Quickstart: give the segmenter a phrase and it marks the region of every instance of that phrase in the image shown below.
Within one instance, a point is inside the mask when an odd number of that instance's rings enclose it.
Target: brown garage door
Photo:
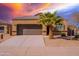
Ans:
[[[42,25],[32,24],[18,24],[17,27],[17,35],[41,35],[42,33]]]

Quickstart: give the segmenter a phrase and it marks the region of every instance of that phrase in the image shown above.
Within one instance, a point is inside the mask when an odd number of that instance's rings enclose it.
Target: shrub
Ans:
[[[76,37],[74,38],[79,38],[79,34],[78,34],[74,36]]]
[[[67,35],[65,33],[61,33],[61,36],[64,37]]]

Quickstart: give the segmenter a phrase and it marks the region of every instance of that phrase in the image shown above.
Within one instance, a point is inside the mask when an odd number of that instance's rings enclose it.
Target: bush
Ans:
[[[65,33],[61,33],[61,36],[64,37],[67,35]]]
[[[78,34],[74,36],[76,37],[74,38],[79,38],[79,34]]]

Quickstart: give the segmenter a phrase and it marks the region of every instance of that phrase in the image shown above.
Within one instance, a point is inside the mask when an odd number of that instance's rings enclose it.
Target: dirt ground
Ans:
[[[46,37],[44,37],[45,46],[48,47],[79,47],[79,40],[72,40],[60,39],[61,38],[57,39],[49,39],[47,35]]]

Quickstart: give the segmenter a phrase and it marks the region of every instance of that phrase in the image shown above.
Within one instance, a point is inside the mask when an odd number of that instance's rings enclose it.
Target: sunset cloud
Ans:
[[[12,22],[13,19],[17,17],[18,17],[22,16],[20,17],[25,16],[34,16],[34,15],[39,13],[42,12],[53,12],[53,10],[57,10],[58,14],[59,15],[64,18],[68,20],[69,22],[74,23],[75,20],[79,20],[77,18],[79,17],[74,18],[76,17],[72,18],[74,17],[70,17],[73,15],[73,11],[75,14],[75,12],[78,13],[79,12],[78,9],[79,11],[78,7],[79,9],[79,4],[74,4],[70,3],[72,4],[68,3],[0,3],[0,20],[2,20],[8,22]],[[75,5],[76,5],[76,6],[75,7]],[[70,6],[70,7],[69,8],[69,6]],[[76,11],[77,11],[78,12],[76,12]]]

